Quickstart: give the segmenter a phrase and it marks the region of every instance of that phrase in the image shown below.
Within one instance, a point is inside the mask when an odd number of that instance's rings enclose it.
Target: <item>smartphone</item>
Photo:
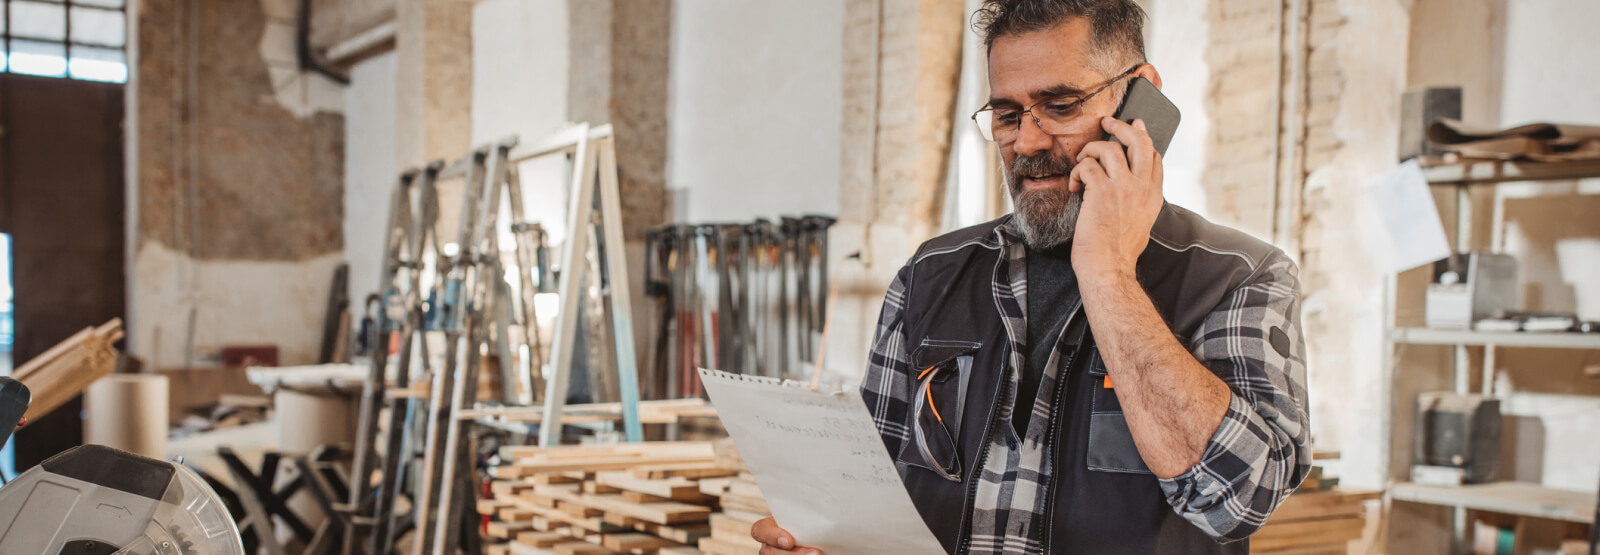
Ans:
[[[1179,109],[1149,81],[1140,76],[1132,80],[1119,108],[1115,116],[1118,120],[1131,124],[1136,119],[1143,120],[1156,150],[1164,156],[1179,123],[1181,115]],[[1108,134],[1106,140],[1117,140]]]

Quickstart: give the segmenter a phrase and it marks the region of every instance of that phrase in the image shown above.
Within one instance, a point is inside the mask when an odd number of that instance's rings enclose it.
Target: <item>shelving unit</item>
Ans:
[[[1594,524],[1598,512],[1596,492],[1575,492],[1519,482],[1503,482],[1457,486],[1427,486],[1403,481],[1392,484],[1387,494],[1390,500],[1454,507],[1452,552],[1461,552],[1466,542],[1466,510],[1473,510]],[[1493,395],[1496,347],[1600,350],[1600,334],[1549,332],[1489,332],[1469,330],[1447,330],[1397,326],[1395,310],[1398,276],[1390,274],[1385,293],[1387,320],[1383,366],[1389,369],[1390,396],[1398,390],[1400,370],[1393,362],[1398,344],[1454,346],[1454,391],[1459,394],[1470,394],[1469,347],[1483,347],[1480,394]],[[1516,182],[1549,182],[1600,178],[1600,161],[1549,163],[1527,163],[1492,161],[1475,161],[1423,167],[1423,174],[1431,186],[1454,187],[1456,195],[1455,251],[1471,251],[1471,189]],[[1493,250],[1500,251],[1504,211],[1497,205],[1493,215]],[[1600,194],[1600,187],[1583,186],[1560,189],[1559,194]],[[1386,449],[1393,445],[1392,436],[1396,427],[1391,425]],[[1390,460],[1408,455],[1390,452]],[[1393,398],[1384,410],[1395,410]],[[1394,422],[1392,411],[1385,421]]]
[[[1424,328],[1396,328],[1390,334],[1390,340],[1396,343],[1435,345],[1455,345],[1499,347],[1552,348],[1559,349],[1600,349],[1600,333],[1524,332],[1489,332],[1466,330],[1443,330]]]
[[[1448,506],[1454,506],[1483,511],[1584,523],[1593,522],[1597,499],[1596,493],[1576,492],[1545,487],[1534,484],[1518,482],[1503,482],[1457,486],[1433,486],[1402,482],[1391,486],[1390,494],[1393,500]]]

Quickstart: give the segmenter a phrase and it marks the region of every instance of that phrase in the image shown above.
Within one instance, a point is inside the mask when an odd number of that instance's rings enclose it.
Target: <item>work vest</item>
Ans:
[[[1011,346],[994,298],[995,271],[1007,244],[1021,240],[1005,227],[1009,217],[954,232],[923,243],[914,259],[906,288],[904,332],[911,368],[948,367],[958,377],[929,385],[940,406],[962,397],[955,392],[967,382],[960,422],[944,422],[956,443],[963,473],[959,482],[939,476],[908,450],[896,455],[903,481],[921,515],[949,553],[965,548],[977,478],[993,434],[1001,433],[996,408],[1006,400]],[[1114,389],[1105,387],[1106,365],[1098,353],[1087,318],[1080,314],[1066,326],[1062,350],[1063,366],[1057,378],[1048,456],[1053,457],[1045,547],[1049,553],[1096,554],[1248,554],[1248,540],[1219,544],[1174,511],[1135,446]],[[1252,265],[1276,253],[1270,245],[1170,204],[1164,207],[1152,231],[1152,240],[1137,264],[1138,279],[1177,338],[1187,346],[1207,316],[1252,274]],[[1026,408],[1034,400],[1017,400]]]

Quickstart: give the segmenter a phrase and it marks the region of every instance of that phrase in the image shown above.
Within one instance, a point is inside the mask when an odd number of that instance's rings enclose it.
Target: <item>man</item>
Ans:
[[[1128,125],[1112,118],[1131,79],[1143,77],[1159,87],[1162,78],[1143,56],[1143,12],[1130,0],[988,0],[975,25],[988,45],[991,100],[973,119],[999,147],[1016,211],[1001,219],[925,242],[890,285],[861,392],[918,511],[948,551],[966,553],[1248,553],[1247,538],[1302,481],[1311,463],[1296,267],[1280,250],[1163,201],[1161,159],[1141,121]],[[815,552],[767,518],[751,531],[767,553]]]

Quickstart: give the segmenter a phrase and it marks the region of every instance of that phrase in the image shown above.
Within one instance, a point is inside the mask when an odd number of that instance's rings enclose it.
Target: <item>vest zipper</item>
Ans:
[[[962,535],[961,540],[958,544],[957,554],[967,553],[970,547],[971,525],[971,519],[977,486],[991,446],[996,422],[995,414],[999,398],[1007,395],[1011,387],[1011,379],[1006,379],[997,391],[995,399],[991,402],[983,444],[977,464],[971,471],[961,524]],[[1011,348],[1009,346],[1002,355],[1004,360],[1009,361]]]
[[[1047,487],[1046,508],[1044,519],[1044,553],[1051,554],[1053,519],[1060,468],[1059,447],[1056,434],[1062,414],[1062,398],[1067,387],[1073,377],[1072,372],[1081,353],[1087,346],[1087,328],[1081,336],[1077,346],[1059,376],[1051,411],[1051,421],[1046,435],[1047,447],[1050,451],[1050,482]],[[1064,335],[1083,306],[1081,298],[1074,307],[1062,329]]]

